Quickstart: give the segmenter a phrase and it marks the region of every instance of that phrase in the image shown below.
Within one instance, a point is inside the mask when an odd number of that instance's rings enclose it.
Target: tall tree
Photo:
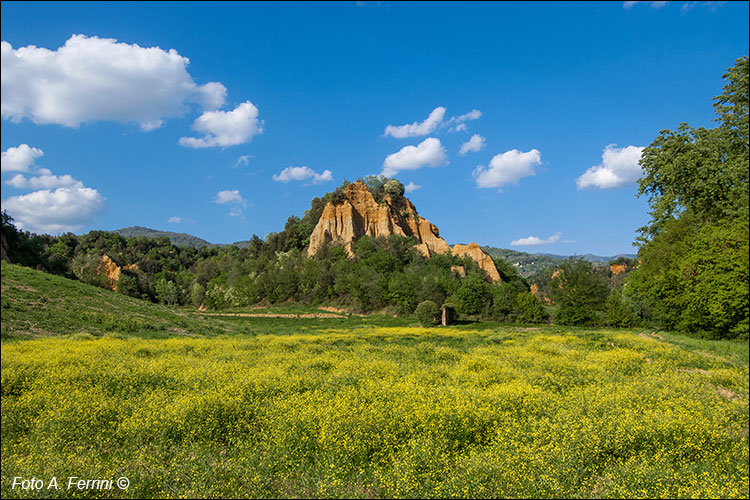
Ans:
[[[683,122],[676,131],[665,130],[644,150],[641,162],[644,173],[637,196],[647,196],[651,207],[649,224],[641,229],[639,257],[641,266],[628,277],[625,292],[639,301],[642,316],[664,327],[699,333],[709,337],[746,337],[748,333],[748,209],[749,205],[748,178],[749,147],[748,140],[748,56],[743,56],[723,75],[726,82],[722,94],[714,98],[717,127],[696,129]]]

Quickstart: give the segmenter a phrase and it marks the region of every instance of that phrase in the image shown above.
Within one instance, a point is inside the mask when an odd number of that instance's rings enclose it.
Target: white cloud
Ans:
[[[479,188],[499,188],[507,184],[517,184],[521,178],[535,175],[534,166],[541,164],[541,154],[537,149],[533,149],[528,152],[522,152],[514,149],[493,157],[488,168],[480,165],[474,170],[473,175]]]
[[[413,170],[421,168],[425,166],[436,167],[444,164],[448,162],[445,148],[441,144],[439,139],[430,137],[426,139],[417,146],[406,146],[397,152],[387,156],[383,164],[383,170],[380,174],[388,177],[392,177],[402,170]]]
[[[7,210],[19,224],[25,230],[55,234],[68,231],[74,231],[93,220],[106,207],[106,201],[97,190],[80,186],[60,187],[54,190],[42,190],[19,196],[15,196],[3,201],[3,208]]]
[[[320,174],[306,166],[297,167],[289,166],[281,171],[279,174],[275,174],[272,176],[273,180],[286,183],[292,181],[301,181],[311,179],[312,183],[315,184],[333,180],[332,173],[330,170],[325,170]]]
[[[474,134],[470,139],[470,140],[462,144],[461,149],[460,147],[459,155],[464,155],[468,152],[472,151],[477,152],[485,147],[485,138],[478,134]]]
[[[653,9],[658,9],[667,5],[671,2],[668,1],[625,1],[622,6],[627,10],[631,9],[634,6],[640,3],[648,3]]]
[[[2,117],[17,122],[27,117],[37,124],[57,124],[74,128],[85,122],[101,120],[125,123],[137,122],[145,132],[160,127],[166,118],[183,115],[188,102],[198,103],[205,109],[214,109],[224,104],[227,89],[217,81],[198,86],[186,70],[189,60],[173,49],[166,51],[158,47],[145,48],[135,44],[119,43],[114,39],[72,35],[63,46],[53,51],[31,45],[15,49],[6,41],[1,41],[2,101]]]
[[[2,173],[14,171],[23,172],[28,172],[30,168],[34,166],[36,158],[43,156],[43,152],[41,149],[30,147],[26,144],[22,144],[16,147],[10,147],[1,154],[0,169]]]
[[[167,221],[169,223],[181,223],[182,221],[183,220],[179,217],[173,216],[174,217],[170,217]]]
[[[410,183],[405,186],[405,191],[406,193],[410,193],[419,189],[423,186],[417,185],[413,182],[408,182]]]
[[[546,239],[542,239],[535,236],[531,236],[512,241],[510,243],[511,246],[537,246],[555,243],[560,239],[562,233],[557,233]]]
[[[726,3],[725,1],[687,1],[689,2],[684,2],[681,8],[681,13],[685,13],[693,9],[693,8],[702,6],[707,7],[713,12],[719,7]],[[670,3],[668,2],[657,2],[660,3]]]
[[[217,193],[214,203],[223,205],[228,204],[232,206],[229,212],[230,216],[243,216],[243,210],[250,204],[240,195],[239,190],[222,190]]]
[[[75,179],[70,175],[56,176],[46,169],[40,169],[41,175],[27,179],[21,174],[17,174],[9,180],[5,181],[7,184],[20,189],[26,188],[37,189],[51,189],[59,187],[71,187],[84,188],[83,183]]]
[[[387,125],[384,134],[386,136],[390,135],[395,138],[402,138],[427,135],[436,129],[442,122],[446,109],[443,107],[436,107],[424,121],[420,123],[416,122],[400,126]]]
[[[232,146],[252,141],[252,137],[263,132],[262,123],[258,119],[258,109],[250,101],[246,101],[231,111],[206,111],[193,122],[192,130],[205,134],[202,138],[185,137],[179,138],[179,144],[186,147],[200,148]]]
[[[458,124],[449,129],[449,132],[453,132],[466,131],[468,130],[467,126],[464,122],[478,119],[482,116],[482,112],[475,109],[470,112],[459,116],[450,118],[445,124],[444,126],[450,126],[454,124]]]
[[[243,198],[240,194],[238,190],[223,190],[218,192],[214,202],[218,204],[236,203],[241,204],[245,204],[245,200]]]
[[[642,170],[639,163],[644,147],[629,146],[617,149],[614,144],[609,144],[604,150],[601,164],[590,168],[577,179],[578,190],[591,187],[602,189],[616,188],[635,183],[642,176]]]
[[[34,232],[60,233],[66,231],[73,231],[92,221],[106,207],[106,200],[97,190],[85,187],[81,182],[68,175],[56,176],[49,169],[36,167],[34,160],[43,155],[42,150],[23,144],[15,148],[10,148],[2,153],[2,172],[18,171],[30,174],[28,178],[20,172],[4,182],[18,189],[38,189],[31,193],[12,197],[2,201],[3,209],[7,209],[17,222],[19,227]]]
[[[240,166],[241,165],[245,165],[245,166],[249,165],[250,161],[253,157],[253,155],[242,155],[235,161],[234,166],[235,168]]]

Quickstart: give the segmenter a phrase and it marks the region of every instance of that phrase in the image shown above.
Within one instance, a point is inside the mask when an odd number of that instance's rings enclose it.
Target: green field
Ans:
[[[380,316],[307,319],[208,317],[146,303],[53,276],[2,263],[2,497],[558,497],[748,497],[748,342],[700,340],[653,331],[511,326],[468,322],[452,328],[419,328],[413,319]],[[129,478],[128,490],[65,490],[69,476],[85,479]],[[13,490],[13,477],[50,479],[56,476],[61,490]]]

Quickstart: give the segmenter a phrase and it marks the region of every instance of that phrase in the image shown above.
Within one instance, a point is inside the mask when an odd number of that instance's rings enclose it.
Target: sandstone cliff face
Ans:
[[[611,264],[610,267],[610,271],[615,275],[617,275],[627,270],[627,265],[625,264]]]
[[[359,238],[365,235],[375,237],[396,234],[416,239],[416,247],[425,257],[452,252],[457,255],[469,255],[496,281],[501,279],[491,258],[482,251],[476,243],[468,245],[455,245],[460,249],[454,250],[440,237],[438,228],[427,220],[419,216],[413,204],[404,197],[394,201],[387,195],[383,203],[378,204],[362,180],[347,186],[345,190],[346,199],[338,204],[328,203],[325,208],[317,225],[311,234],[308,255],[313,256],[323,246],[330,243],[343,244],[350,257],[353,256],[352,247]]]
[[[106,275],[108,279],[110,288],[111,290],[115,291],[117,283],[122,270],[137,270],[138,268],[137,264],[128,265],[123,267],[118,266],[106,253],[102,258],[97,270],[97,275]]]
[[[481,250],[480,246],[476,243],[473,242],[467,245],[463,245],[457,244],[452,247],[452,254],[460,256],[469,256],[478,263],[480,268],[484,270],[490,277],[494,281],[500,281],[501,278],[492,258]]]

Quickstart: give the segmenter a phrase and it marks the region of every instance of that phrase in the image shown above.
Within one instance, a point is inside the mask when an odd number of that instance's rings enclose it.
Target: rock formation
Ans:
[[[122,270],[137,270],[138,268],[137,264],[134,264],[121,267],[116,264],[108,255],[104,254],[98,267],[97,272],[98,275],[106,275],[108,279],[110,288],[111,290],[115,291],[118,280]]]
[[[500,275],[491,257],[481,250],[480,246],[476,243],[472,242],[467,245],[463,245],[457,244],[452,247],[452,254],[460,256],[469,256],[478,263],[479,267],[487,273],[493,281],[500,281]]]
[[[387,237],[393,234],[411,237],[416,241],[416,248],[427,257],[436,254],[453,253],[460,256],[469,255],[495,282],[501,279],[491,257],[484,253],[476,243],[465,245],[455,245],[452,249],[439,234],[438,228],[427,220],[419,216],[413,204],[404,197],[394,199],[387,195],[381,203],[377,203],[364,182],[358,181],[345,186],[345,199],[339,203],[329,202],[325,207],[318,223],[310,236],[308,255],[313,256],[325,245],[331,243],[343,244],[349,256],[353,256],[352,247],[359,238],[365,235],[375,237],[382,236]]]
[[[627,270],[627,265],[625,264],[611,264],[610,267],[610,271],[615,275],[617,275]]]

